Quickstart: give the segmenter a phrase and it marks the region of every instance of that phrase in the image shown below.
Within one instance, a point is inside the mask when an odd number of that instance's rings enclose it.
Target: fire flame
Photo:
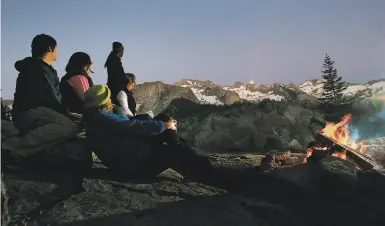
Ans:
[[[325,128],[324,128],[319,132],[322,134],[338,142],[339,143],[351,148],[363,154],[367,153],[366,152],[367,146],[365,142],[364,141],[356,142],[351,139],[351,135],[349,129],[349,122],[350,124],[352,118],[351,114],[348,114],[344,116],[340,122],[336,123],[331,122],[327,122]]]

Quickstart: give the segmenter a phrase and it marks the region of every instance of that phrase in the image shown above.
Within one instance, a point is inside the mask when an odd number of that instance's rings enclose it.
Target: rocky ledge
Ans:
[[[290,155],[291,161],[284,161],[283,156],[246,154],[210,154],[210,158],[217,170],[217,175],[211,182],[206,184],[185,180],[182,175],[170,169],[166,170],[156,178],[149,180],[137,180],[112,176],[100,162],[95,162],[93,168],[81,175],[75,172],[42,172],[7,170],[3,171],[2,180],[2,217],[3,225],[70,225],[217,225],[366,225],[383,225],[385,218],[384,193],[385,177],[378,171],[358,172],[350,162],[331,156],[314,163],[300,164],[301,160],[300,155]],[[270,159],[280,160],[284,165],[268,168],[263,165]]]

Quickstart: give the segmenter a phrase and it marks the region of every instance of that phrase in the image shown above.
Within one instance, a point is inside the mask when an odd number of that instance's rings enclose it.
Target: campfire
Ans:
[[[320,132],[320,134],[321,134],[329,138],[330,138],[338,143],[350,148],[351,149],[357,151],[362,154],[365,154],[366,152],[367,147],[364,141],[355,142],[352,138],[349,128],[349,123],[351,122],[352,118],[351,114],[348,114],[343,117],[341,121],[337,123],[329,122],[326,125]]]
[[[304,161],[306,162],[312,159],[316,160],[325,156],[329,154],[338,157],[342,159],[351,161],[356,164],[358,169],[363,170],[369,170],[374,168],[376,164],[374,160],[369,157],[365,155],[367,148],[367,144],[363,141],[355,141],[352,137],[351,133],[349,129],[349,124],[352,118],[351,114],[348,114],[343,117],[341,121],[337,123],[329,122],[326,125],[322,130],[317,133],[316,138],[315,136],[316,141],[310,143],[307,149],[307,154],[308,158]]]

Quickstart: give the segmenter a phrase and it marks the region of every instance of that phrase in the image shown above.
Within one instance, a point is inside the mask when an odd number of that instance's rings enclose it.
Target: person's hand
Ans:
[[[164,123],[166,129],[168,129],[176,131],[177,129],[177,121],[173,119],[168,120],[170,121]]]

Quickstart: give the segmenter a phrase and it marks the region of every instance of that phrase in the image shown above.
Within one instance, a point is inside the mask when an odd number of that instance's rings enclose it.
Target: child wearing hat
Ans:
[[[211,163],[208,158],[197,154],[194,150],[178,140],[172,140],[168,139],[168,133],[175,133],[177,123],[173,118],[166,121],[150,120],[140,120],[127,118],[113,113],[113,106],[111,100],[111,92],[109,88],[103,85],[96,85],[89,88],[85,94],[84,115],[88,140],[93,150],[107,167],[112,171],[126,175],[144,177],[151,176],[155,176],[168,168],[172,168],[176,170],[186,177],[200,180],[206,177],[212,169]]]

